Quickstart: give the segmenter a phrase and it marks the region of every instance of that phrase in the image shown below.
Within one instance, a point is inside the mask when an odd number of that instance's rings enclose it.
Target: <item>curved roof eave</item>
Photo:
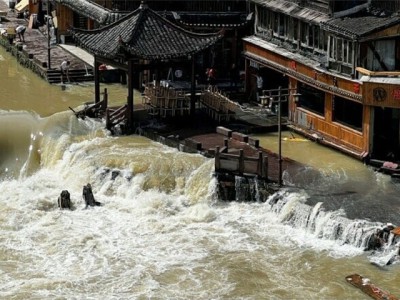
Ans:
[[[71,29],[74,37],[80,46],[95,55],[111,58],[120,57],[122,53],[133,58],[138,58],[154,60],[163,60],[181,58],[197,53],[211,46],[224,35],[222,31],[210,34],[204,34],[194,33],[186,30],[169,21],[142,4],[138,9],[127,15],[115,22],[98,29],[92,30]]]
[[[126,14],[117,13],[105,8],[98,4],[92,1],[88,0],[56,0],[56,2],[67,7],[83,16],[87,17],[94,20],[100,24],[106,24],[114,21],[119,19]]]

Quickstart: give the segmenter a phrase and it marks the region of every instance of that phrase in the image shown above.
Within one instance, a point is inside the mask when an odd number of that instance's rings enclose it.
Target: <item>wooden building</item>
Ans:
[[[279,86],[297,90],[301,95],[296,102],[292,96],[282,111],[287,114],[295,129],[319,141],[360,159],[371,158],[400,160],[400,17],[398,13],[400,1],[349,1],[315,0],[292,1],[286,0],[252,0],[255,15],[254,34],[244,38],[244,54],[246,61],[246,87],[249,94],[255,87],[255,75],[261,75],[264,79],[264,89],[273,89]]]
[[[76,43],[94,56],[95,84],[95,99],[96,105],[100,100],[99,65],[104,64],[114,66],[128,73],[128,89],[125,130],[130,133],[133,129],[133,92],[135,77],[144,70],[153,70],[156,74],[158,69],[174,66],[180,63],[192,63],[190,112],[194,113],[195,101],[195,82],[194,69],[196,56],[200,53],[213,45],[223,37],[223,33],[219,32],[207,34],[202,34],[190,32],[169,21],[149,8],[147,4],[141,4],[139,8],[109,25],[93,30],[86,30],[75,28],[70,29]],[[159,78],[155,78],[155,85],[160,86]]]
[[[224,37],[203,53],[197,57],[196,65],[199,71],[197,75],[199,81],[204,80],[206,68],[212,67],[217,70],[217,77],[223,80],[229,80],[231,66],[235,64],[239,69],[244,70],[243,58],[241,54],[243,49],[241,41],[242,37],[249,35],[252,29],[253,15],[248,5],[248,0],[238,0],[208,1],[198,0],[184,1],[178,0],[170,1],[162,0],[154,1],[148,0],[146,4],[170,21],[188,30],[200,33],[209,33],[224,30]],[[84,29],[95,29],[112,23],[138,8],[142,0],[56,0],[52,1],[42,0],[30,0],[30,14],[36,14],[42,23],[45,22],[44,17],[48,9],[57,19],[57,40],[61,42],[72,42],[68,31],[69,27]],[[190,68],[178,70],[183,74],[181,79],[190,80]],[[163,76],[168,77],[168,70]],[[49,9],[46,8],[49,3]]]

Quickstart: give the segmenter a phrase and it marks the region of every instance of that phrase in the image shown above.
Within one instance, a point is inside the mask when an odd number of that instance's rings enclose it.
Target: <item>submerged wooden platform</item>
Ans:
[[[368,278],[364,278],[364,277],[358,274],[353,274],[346,277],[346,281],[358,288],[366,294],[372,298],[378,300],[399,300],[399,298],[371,283]]]

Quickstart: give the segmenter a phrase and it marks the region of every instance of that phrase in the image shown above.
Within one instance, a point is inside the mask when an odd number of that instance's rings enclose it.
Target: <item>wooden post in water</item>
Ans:
[[[257,175],[261,177],[263,176],[263,154],[260,150],[258,153],[257,173]]]
[[[262,176],[264,179],[268,179],[268,157],[266,156],[263,157],[262,172]]]
[[[107,109],[108,105],[108,95],[107,88],[105,88],[104,91],[103,96],[103,100],[101,109],[104,111]]]
[[[126,129],[127,133],[131,133],[133,129],[133,118],[134,98],[134,91],[133,82],[134,78],[133,77],[133,69],[134,65],[132,60],[130,59],[128,62],[128,88],[127,105],[127,109],[126,122],[127,120]]]
[[[95,103],[98,103],[100,100],[100,74],[99,69],[100,63],[96,57],[95,55],[94,60],[94,81],[95,99]]]
[[[106,129],[109,130],[111,129],[110,114],[110,113],[109,109],[106,109],[105,120],[106,118]]]
[[[219,171],[220,167],[220,147],[218,146],[216,147],[215,156],[215,171]]]
[[[282,95],[281,86],[279,86],[278,95],[278,137],[279,141],[278,146],[278,155],[279,169],[278,182],[279,186],[282,186],[282,137],[281,122],[282,124],[281,115],[282,102],[281,95]]]
[[[245,167],[244,157],[244,153],[243,149],[240,149],[239,152],[239,170],[238,170],[240,175],[243,175]]]

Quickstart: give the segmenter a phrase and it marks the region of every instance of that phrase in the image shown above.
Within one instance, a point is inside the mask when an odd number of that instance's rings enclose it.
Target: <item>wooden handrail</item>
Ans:
[[[251,157],[245,156],[242,149],[239,154],[234,154],[222,153],[220,147],[216,147],[215,154],[215,172],[220,172],[218,171],[237,173],[241,175],[245,173],[255,175],[265,179],[269,178],[268,177],[268,160],[266,156],[260,151],[257,157]],[[256,163],[256,165],[253,164]]]
[[[400,76],[400,72],[398,71],[371,71],[367,69],[360,67],[356,67],[356,71],[364,75],[371,76]]]
[[[126,120],[126,116],[127,106],[126,104],[115,110],[109,109],[106,110],[106,128],[109,129],[110,129],[121,123]]]

